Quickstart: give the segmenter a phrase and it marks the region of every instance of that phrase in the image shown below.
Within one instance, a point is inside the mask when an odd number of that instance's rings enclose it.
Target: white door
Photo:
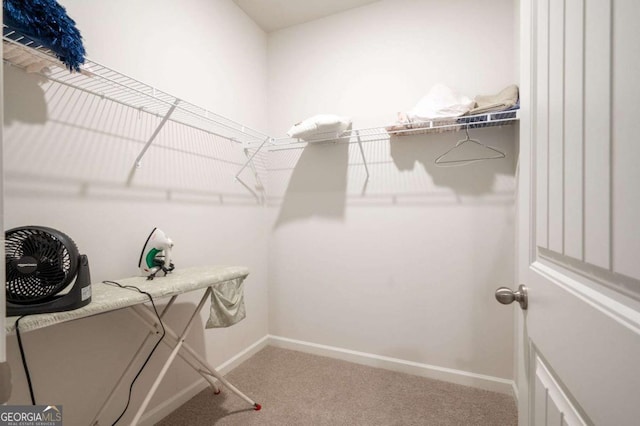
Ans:
[[[521,155],[519,165],[518,222],[518,280],[528,287],[528,310],[517,309],[519,358],[519,412],[521,425],[558,425],[589,424],[610,426],[640,425],[640,0],[522,0],[521,5],[521,86],[522,90]]]

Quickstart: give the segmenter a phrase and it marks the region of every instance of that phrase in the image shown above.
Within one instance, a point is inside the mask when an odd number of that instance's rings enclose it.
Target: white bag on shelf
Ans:
[[[445,85],[437,84],[431,88],[427,94],[418,103],[413,109],[408,112],[408,115],[411,120],[430,120],[439,118],[456,117],[466,114],[469,110],[475,106],[475,101],[465,96],[461,95]]]

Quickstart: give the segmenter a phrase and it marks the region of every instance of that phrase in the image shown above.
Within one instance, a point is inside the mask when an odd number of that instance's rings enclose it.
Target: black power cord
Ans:
[[[103,281],[103,283],[110,285],[114,285],[124,289],[129,289],[137,291],[142,294],[145,294],[149,298],[162,330],[162,334],[160,338],[156,343],[150,352],[142,365],[136,374],[130,385],[126,405],[121,413],[111,426],[115,426],[124,415],[130,404],[133,386],[144,369],[155,351],[165,336],[166,332],[155,304],[152,296],[147,292],[141,290],[137,287],[128,285],[124,286],[114,281]]]
[[[129,389],[127,402],[125,407],[121,413],[111,426],[115,426],[119,420],[123,417],[130,404],[133,386],[144,369],[155,351],[166,334],[166,331],[160,317],[152,296],[147,292],[141,290],[137,287],[133,286],[124,286],[114,281],[103,281],[103,283],[110,285],[114,285],[124,289],[130,289],[146,295],[149,299],[162,329],[162,334],[160,338],[156,343],[135,376],[130,385]],[[16,319],[15,326],[18,343],[23,366],[27,380],[32,405],[36,405],[31,378],[23,346],[19,326],[19,321],[28,315],[22,315]]]
[[[19,325],[19,321],[27,315],[22,315],[16,319],[15,326],[18,343],[21,357],[23,366],[27,380],[31,399],[32,405],[36,405],[35,400],[31,378],[27,363],[20,333]]]

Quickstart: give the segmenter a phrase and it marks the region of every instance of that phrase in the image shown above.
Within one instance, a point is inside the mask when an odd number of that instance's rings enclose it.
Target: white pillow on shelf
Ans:
[[[301,139],[309,142],[321,140],[327,140],[339,137],[343,133],[349,128],[352,122],[351,118],[332,114],[318,114],[306,119],[303,121],[292,126],[287,133],[288,137]]]

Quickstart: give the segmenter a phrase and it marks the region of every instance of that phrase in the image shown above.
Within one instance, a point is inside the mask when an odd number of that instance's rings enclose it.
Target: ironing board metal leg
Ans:
[[[239,390],[229,382],[221,375],[214,369],[210,369],[209,374],[210,374],[217,379],[230,390],[238,396],[253,406],[258,410],[260,409],[260,405],[251,399]]]
[[[199,362],[204,369],[204,370],[197,369],[198,372],[202,374],[204,373],[217,379],[230,390],[242,399],[255,407],[260,406],[258,404],[236,388],[221,375],[212,367],[194,350],[184,341],[182,349]],[[167,344],[174,345],[178,343],[179,338],[175,332],[165,326],[166,333],[165,340]],[[141,306],[138,310],[139,313],[145,316],[147,321],[151,321],[154,317],[147,306]]]
[[[160,383],[164,377],[169,367],[177,355],[184,342],[186,336],[191,328],[194,320],[201,310],[208,298],[211,292],[211,288],[207,288],[207,290],[192,314],[183,331],[179,338],[179,340],[166,361],[163,366],[157,377],[132,421],[132,425],[137,425],[142,415],[146,409],[151,399],[155,393]]]
[[[148,313],[144,310],[137,306],[132,306],[132,312],[141,322],[150,329],[154,330],[158,329],[154,323],[155,315],[151,317],[147,317]],[[182,351],[178,352],[178,356],[186,362],[190,367],[199,372],[201,367],[207,368],[207,365],[198,357],[193,356],[191,353],[187,352],[191,357],[186,356]],[[208,375],[204,374],[200,374],[209,384],[213,389],[216,394],[220,392],[220,389],[215,380]],[[167,336],[170,334],[165,325],[166,337],[161,341],[170,348],[174,348],[175,341],[172,343],[167,340]],[[186,341],[183,346],[183,350],[187,345]]]
[[[150,338],[158,334],[155,328],[151,327],[151,330],[137,350],[113,388],[90,424],[95,426],[99,424],[98,422],[107,406],[112,402],[113,398],[127,375],[133,368],[137,364],[143,349],[146,345]],[[175,300],[178,296],[173,296],[165,306],[160,314],[161,320],[168,311]],[[154,315],[153,323],[157,323],[157,319]]]
[[[206,370],[210,372],[213,370],[204,358],[197,353],[187,342],[183,342],[182,350],[190,355]],[[164,340],[166,344],[172,348],[177,344],[179,337],[174,331],[169,328],[165,327],[166,335]],[[143,309],[139,309],[137,313],[143,315],[147,324],[149,324],[153,317],[150,311],[145,307]]]

